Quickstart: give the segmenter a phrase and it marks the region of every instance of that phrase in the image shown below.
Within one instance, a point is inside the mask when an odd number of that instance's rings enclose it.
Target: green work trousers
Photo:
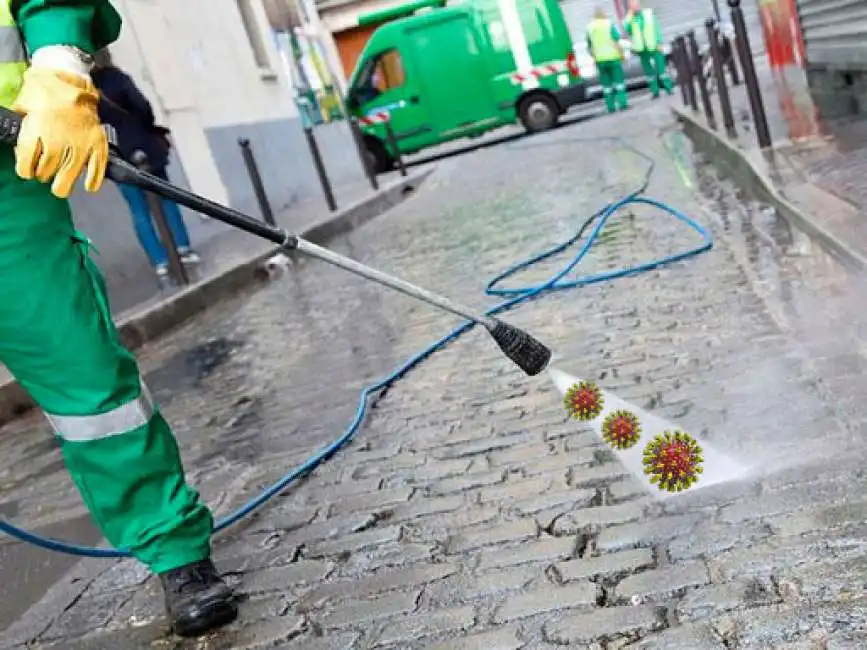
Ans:
[[[0,155],[0,359],[40,407],[52,424],[68,469],[98,527],[113,546],[126,549],[155,572],[161,572],[209,557],[213,514],[186,483],[178,447],[171,429],[157,408],[151,404],[134,356],[122,346],[112,321],[103,278],[89,255],[89,241],[74,229],[68,202],[53,197],[47,184],[22,180],[15,174],[12,148],[2,147]]]
[[[663,53],[659,51],[644,51],[638,53],[644,74],[647,77],[650,90],[653,97],[658,97],[660,93],[660,85],[664,88],[667,94],[671,95],[673,92],[673,83],[666,70],[665,57]]]
[[[597,62],[597,67],[599,76],[599,80],[602,87],[606,106],[609,113],[614,112],[619,107],[622,111],[628,107],[628,97],[624,80],[624,74],[622,63],[618,60],[615,61]]]

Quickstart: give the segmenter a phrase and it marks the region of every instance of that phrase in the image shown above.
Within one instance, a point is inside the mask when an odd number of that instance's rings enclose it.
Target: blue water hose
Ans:
[[[486,311],[485,315],[494,315],[550,292],[579,287],[638,274],[707,252],[713,245],[712,235],[695,220],[663,202],[642,196],[649,183],[655,164],[653,159],[618,138],[594,138],[594,140],[614,140],[649,163],[642,186],[618,201],[610,203],[586,220],[574,235],[567,240],[510,267],[491,280],[486,288],[486,295],[507,297],[507,299]],[[693,248],[644,263],[589,275],[569,280],[564,280],[584,258],[592,247],[606,223],[617,211],[627,206],[637,204],[651,206],[676,218],[696,231],[704,239],[701,244]],[[343,434],[246,504],[216,523],[215,533],[226,529],[255,511],[284,490],[294,481],[312,471],[353,439],[365,417],[372,397],[389,388],[408,372],[433,354],[471,329],[475,323],[468,320],[437,341],[408,359],[384,378],[362,389],[354,418]],[[99,558],[114,558],[131,557],[127,550],[90,547],[45,537],[19,528],[0,519],[0,531],[45,549],[77,556]],[[511,288],[497,288],[498,284],[515,274],[564,251],[581,240],[587,228],[595,221],[595,225],[577,253],[565,267],[541,284]],[[560,139],[549,144],[563,145],[568,140]],[[579,138],[572,141],[589,142],[589,138]],[[542,142],[534,146],[547,146]]]

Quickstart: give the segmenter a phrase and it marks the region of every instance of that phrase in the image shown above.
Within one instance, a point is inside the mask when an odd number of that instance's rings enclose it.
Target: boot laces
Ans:
[[[185,568],[177,577],[175,584],[175,591],[181,593],[191,586],[207,585],[213,582],[214,576],[209,567],[199,565]]]

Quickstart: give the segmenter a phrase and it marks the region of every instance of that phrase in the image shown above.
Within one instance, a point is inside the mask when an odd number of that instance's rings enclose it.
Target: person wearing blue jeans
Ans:
[[[160,277],[168,276],[168,256],[154,223],[146,196],[142,190],[133,185],[118,183],[118,188],[131,210],[135,232],[150,262]],[[186,264],[197,264],[200,256],[191,249],[190,238],[178,205],[171,200],[161,199],[164,213],[182,262]],[[150,171],[164,180],[168,180],[165,168]]]
[[[170,145],[166,136],[167,131],[155,124],[155,118],[151,105],[138,88],[132,78],[114,65],[108,50],[104,49],[95,54],[92,75],[93,82],[101,95],[98,108],[101,121],[112,126],[116,132],[118,152],[127,160],[133,160],[138,151],[145,154],[150,172],[164,180],[168,180],[166,169],[169,163]],[[168,255],[157,230],[145,194],[135,186],[118,183],[118,187],[130,209],[137,238],[159,278],[168,278]],[[190,238],[178,205],[170,200],[161,200],[165,215],[182,263],[192,265],[200,262],[199,256],[191,247]]]

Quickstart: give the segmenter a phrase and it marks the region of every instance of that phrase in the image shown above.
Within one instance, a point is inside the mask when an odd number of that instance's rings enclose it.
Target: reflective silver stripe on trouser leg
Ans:
[[[84,442],[102,439],[123,434],[141,427],[149,423],[154,414],[154,405],[149,390],[142,382],[140,396],[135,399],[112,410],[101,414],[81,416],[65,416],[45,414],[56,434],[67,441],[76,442]]]
[[[0,63],[15,63],[27,61],[26,51],[22,42],[20,32],[16,26],[5,26],[0,28]]]

